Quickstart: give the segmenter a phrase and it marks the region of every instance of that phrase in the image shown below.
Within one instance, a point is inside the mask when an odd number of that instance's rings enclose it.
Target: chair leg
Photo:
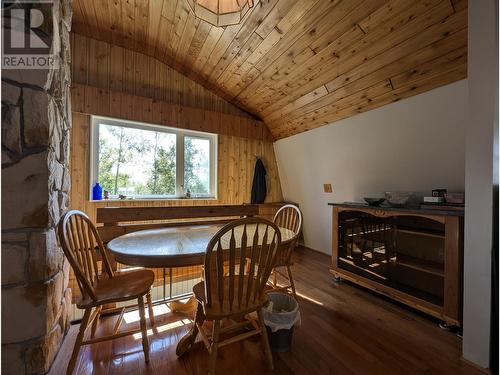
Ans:
[[[215,375],[216,365],[216,361],[218,352],[219,338],[220,327],[221,321],[216,319],[213,323],[213,327],[212,342],[210,350],[209,365],[209,374],[211,375]]]
[[[155,329],[155,325],[154,314],[151,296],[151,292],[148,292],[146,296],[147,300],[148,308],[149,319],[151,328],[156,332]]]
[[[257,312],[259,320],[259,323],[262,330],[261,333],[261,337],[262,343],[264,347],[264,351],[269,367],[270,370],[274,370],[273,358],[268,339],[267,332],[264,322],[262,311],[259,309]]]
[[[293,294],[294,298],[297,299],[295,287],[293,279],[290,265],[287,265],[286,267],[290,284]]]
[[[147,329],[145,315],[145,310],[143,296],[142,296],[138,298],[139,311],[140,317],[140,324],[142,335],[142,342],[145,359],[145,362],[148,363],[149,361],[149,344],[147,334]]]
[[[100,317],[101,309],[102,311],[102,306],[100,306],[96,307],[97,310],[96,315],[93,322],[92,323],[91,334],[91,338],[94,338],[97,329],[98,321]]]
[[[205,316],[202,304],[198,302],[193,324],[189,332],[181,338],[176,348],[176,355],[181,356],[187,352],[192,346],[195,342],[199,331],[199,326],[201,326],[205,320]]]
[[[275,269],[274,268],[272,272],[273,274],[273,287],[276,288],[277,286],[277,273]]]
[[[84,315],[81,322],[80,327],[72,353],[70,361],[68,365],[67,371],[67,375],[71,375],[74,370],[79,352],[85,333],[91,314],[92,308],[87,308],[89,309],[85,309]]]

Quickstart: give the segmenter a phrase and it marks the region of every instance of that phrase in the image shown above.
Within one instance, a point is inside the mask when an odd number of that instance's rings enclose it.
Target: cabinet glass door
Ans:
[[[357,211],[340,211],[339,216],[339,222],[338,267],[437,305],[443,306],[444,284],[444,261],[445,231],[444,224],[424,217],[398,215],[387,217],[378,217],[365,212]]]

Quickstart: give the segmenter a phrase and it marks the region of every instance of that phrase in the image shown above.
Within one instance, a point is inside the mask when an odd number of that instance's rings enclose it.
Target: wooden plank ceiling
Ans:
[[[195,18],[184,0],[74,0],[73,31],[152,56],[170,65],[241,108],[264,120],[275,138],[283,138],[345,118],[465,78],[467,74],[467,0],[261,0],[246,16],[241,24],[219,28]]]

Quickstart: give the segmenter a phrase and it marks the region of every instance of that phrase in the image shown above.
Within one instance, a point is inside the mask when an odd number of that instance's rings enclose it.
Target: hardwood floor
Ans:
[[[287,353],[274,353],[275,372],[268,371],[259,338],[225,347],[220,350],[217,365],[219,374],[343,374],[482,374],[479,370],[461,360],[461,341],[455,334],[441,330],[436,321],[345,282],[335,284],[329,272],[330,257],[300,247],[296,252],[293,270],[298,294],[303,324],[294,333],[292,350]],[[206,374],[208,354],[201,342],[182,358],[178,358],[175,353],[176,345],[191,325],[190,314],[166,312],[165,305],[156,306],[155,313],[159,333],[150,335],[151,361],[149,365],[145,365],[140,338],[127,337],[82,348],[77,363],[77,374]],[[51,370],[50,374],[64,374],[77,331],[78,326],[73,326]],[[101,325],[101,330],[111,330],[117,317],[107,317]],[[131,324],[138,324],[138,316],[135,311],[125,317]]]

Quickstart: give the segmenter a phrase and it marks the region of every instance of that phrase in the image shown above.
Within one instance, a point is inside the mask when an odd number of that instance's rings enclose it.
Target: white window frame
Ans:
[[[140,195],[132,197],[126,197],[139,200],[176,199],[186,198],[184,187],[184,144],[186,136],[209,140],[210,144],[210,156],[209,167],[210,169],[209,194],[191,194],[192,199],[217,199],[217,152],[218,138],[217,134],[182,129],[160,125],[153,124],[100,116],[91,116],[90,143],[89,199],[92,200],[92,189],[97,181],[99,164],[98,156],[99,134],[98,128],[101,123],[108,125],[130,128],[162,132],[176,135],[176,191],[175,195]],[[118,199],[118,197],[112,197],[111,200]]]

